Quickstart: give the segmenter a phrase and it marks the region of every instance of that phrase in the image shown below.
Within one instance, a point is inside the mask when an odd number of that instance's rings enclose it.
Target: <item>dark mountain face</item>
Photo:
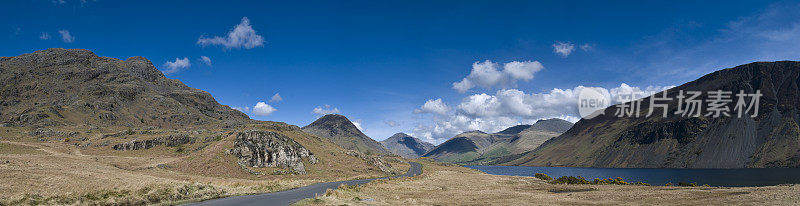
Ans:
[[[679,115],[668,115],[666,119],[656,114],[649,118],[619,117],[614,116],[617,109],[614,105],[606,109],[605,114],[588,120],[582,119],[572,128],[564,134],[550,140],[530,154],[510,163],[514,165],[537,166],[629,167],[709,168],[721,168],[800,167],[800,129],[798,125],[800,106],[800,62],[784,61],[780,62],[757,62],[715,72],[693,81],[667,91],[667,96],[674,98],[669,104],[668,114],[674,114],[678,109],[678,99],[679,91],[703,91],[702,101],[706,103],[709,99],[707,92],[720,90],[733,92],[732,98],[734,102],[727,104],[732,111],[736,103],[736,95],[740,90],[750,95],[758,89],[763,95],[759,100],[759,111],[756,117],[745,116],[739,119],[734,112],[733,117],[686,117]],[[643,98],[641,108],[645,111],[649,106],[651,97]],[[706,114],[710,111],[704,103],[700,114]],[[664,110],[657,108],[654,113],[659,114]]]
[[[359,151],[364,153],[383,154],[389,154],[389,151],[376,141],[370,138],[364,134],[348,119],[345,116],[336,114],[329,114],[322,117],[308,125],[302,128],[303,131],[310,134],[329,139],[338,145],[346,149]]]
[[[167,78],[146,59],[142,57],[132,57],[124,61],[117,59],[97,56],[90,51],[78,49],[49,49],[13,57],[0,57],[0,106],[0,121],[8,125],[38,127],[79,125],[88,127],[107,126],[139,127],[152,126],[167,128],[183,128],[207,125],[228,126],[250,121],[245,114],[218,103],[209,93],[189,87],[177,80]]]
[[[545,131],[549,131],[559,133],[563,133],[570,129],[574,124],[568,121],[556,118],[551,118],[553,119],[542,120],[538,121],[534,124],[529,127],[533,130]]]
[[[434,148],[434,145],[403,133],[398,133],[385,140],[380,142],[384,146],[391,152],[398,155],[408,158],[415,158],[419,157]]]
[[[430,157],[440,161],[465,164],[489,164],[502,157],[516,155],[531,151],[550,138],[557,136],[570,128],[573,124],[565,120],[555,119],[537,121],[534,125],[520,125],[514,126],[493,134],[488,134],[481,131],[473,131],[465,132],[454,137],[434,148],[434,149],[423,155],[425,157]]]
[[[497,133],[500,134],[517,134],[521,132],[526,129],[530,128],[533,125],[518,125],[516,126],[510,127],[506,129],[499,132]]]

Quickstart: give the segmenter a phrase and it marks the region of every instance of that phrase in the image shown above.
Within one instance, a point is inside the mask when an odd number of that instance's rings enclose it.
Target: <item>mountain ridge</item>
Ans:
[[[492,164],[493,161],[505,156],[514,155],[530,151],[534,149],[546,140],[559,135],[559,131],[565,131],[573,124],[564,120],[553,118],[554,119],[540,120],[532,125],[518,125],[510,127],[499,132],[490,134],[477,130],[469,131],[459,134],[439,145],[427,153],[422,156],[429,157],[440,161],[463,164]]]
[[[219,103],[207,92],[187,86],[178,80],[166,78],[150,61],[143,57],[131,57],[124,61],[108,57],[99,57],[90,51],[81,49],[63,49],[53,48],[13,57],[3,57],[0,61],[0,81],[4,82],[0,89],[0,120],[9,125],[42,127],[71,125],[139,127],[148,126],[175,128],[211,123],[230,126],[250,122],[246,114]]]
[[[546,142],[534,151],[517,160],[505,164],[511,165],[540,166],[600,167],[671,168],[751,168],[774,167],[800,167],[800,128],[798,124],[800,93],[798,86],[800,79],[800,62],[790,61],[756,62],[716,71],[667,91],[669,97],[676,97],[679,91],[731,91],[735,94],[741,90],[750,94],[758,90],[764,95],[760,99],[758,116],[754,118],[747,116],[742,118],[728,117],[719,118],[699,117],[683,117],[672,115],[662,119],[660,115],[648,118],[620,118],[607,114],[614,114],[615,110],[614,106],[605,109],[605,114],[591,119],[582,119],[567,132]],[[673,114],[677,109],[677,99],[669,103],[669,113]],[[648,108],[651,96],[643,98],[641,108]],[[701,114],[708,112],[707,108],[703,107]],[[654,112],[658,114],[664,110],[659,109]],[[708,98],[703,96],[705,102]]]

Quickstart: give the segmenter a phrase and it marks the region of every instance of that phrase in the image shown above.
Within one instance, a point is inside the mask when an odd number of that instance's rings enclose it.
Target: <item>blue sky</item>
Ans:
[[[460,132],[477,129],[494,132],[506,127],[558,116],[575,122],[574,93],[582,87],[600,87],[612,91],[628,89],[655,90],[687,82],[713,71],[755,61],[799,60],[800,53],[800,3],[793,1],[672,1],[639,3],[627,1],[594,2],[574,1],[326,1],[266,2],[228,1],[214,2],[192,1],[40,1],[7,1],[0,10],[0,56],[14,56],[52,47],[89,49],[99,55],[123,59],[133,56],[145,56],[170,78],[178,79],[190,86],[210,92],[220,103],[242,109],[253,119],[279,121],[304,126],[326,112],[337,112],[360,124],[366,134],[380,141],[397,132],[405,132],[437,144]],[[459,89],[453,85],[466,79],[472,87]],[[277,92],[282,101],[269,101]],[[203,55],[211,61],[209,65],[202,60]]]

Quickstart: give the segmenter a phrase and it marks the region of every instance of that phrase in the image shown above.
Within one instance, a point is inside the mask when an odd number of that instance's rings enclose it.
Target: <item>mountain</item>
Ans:
[[[0,57],[0,153],[4,175],[15,182],[3,185],[3,194],[9,197],[33,194],[48,197],[68,197],[73,194],[92,194],[103,191],[118,193],[122,191],[162,191],[161,196],[146,200],[146,204],[160,204],[197,197],[198,192],[212,192],[218,195],[230,196],[284,190],[321,181],[376,177],[385,176],[397,171],[388,166],[406,163],[383,161],[392,157],[374,157],[348,151],[328,140],[303,132],[300,127],[284,123],[252,120],[243,113],[218,103],[209,93],[189,87],[177,80],[168,79],[144,57],[133,57],[123,60],[98,56],[88,50],[74,49],[49,49],[12,57]],[[58,204],[103,204],[119,200],[104,198],[85,201],[72,199]],[[188,192],[179,188],[198,187],[183,184],[191,179],[203,181],[203,188],[219,188],[211,190],[202,189]],[[231,184],[241,185],[243,190],[221,190]],[[153,197],[133,194],[124,198],[139,199]],[[277,186],[262,187],[265,180]],[[52,179],[68,180],[54,185]]]
[[[0,101],[0,121],[7,125],[40,127],[77,125],[85,127],[110,126],[136,127],[151,126],[162,128],[182,128],[206,125],[229,126],[251,121],[244,113],[220,104],[207,92],[189,87],[177,80],[167,78],[148,60],[142,57],[131,57],[124,61],[107,57],[99,57],[90,51],[79,49],[48,49],[14,57],[0,57]]]
[[[417,158],[436,147],[433,144],[420,140],[414,137],[408,135],[404,133],[397,133],[387,139],[380,142],[383,146],[393,153],[407,158]]]
[[[329,139],[338,145],[346,149],[359,151],[363,153],[382,154],[390,154],[390,152],[379,143],[364,134],[348,119],[345,116],[336,114],[329,114],[320,118],[308,125],[301,128],[304,132]]]
[[[753,168],[776,167],[800,167],[800,128],[798,124],[800,114],[800,62],[788,61],[778,62],[756,62],[710,73],[696,80],[668,90],[666,95],[673,98],[668,107],[668,114],[674,114],[678,109],[678,95],[680,91],[703,91],[702,97],[704,102],[709,99],[707,91],[732,91],[732,102],[728,105],[733,116],[716,118],[704,116],[694,117],[684,117],[680,115],[669,115],[665,119],[660,115],[654,115],[648,118],[615,117],[615,106],[605,109],[605,114],[591,119],[582,119],[567,132],[546,142],[534,151],[519,159],[506,163],[510,165],[539,166],[662,168]],[[759,100],[758,114],[755,118],[749,115],[739,118],[733,110],[740,90],[752,95],[758,89],[763,95]],[[648,110],[651,96],[643,99],[641,109]],[[700,113],[707,114],[708,108],[704,103]],[[658,108],[654,114],[660,114],[664,109]]]
[[[514,126],[493,134],[488,134],[481,131],[473,131],[465,132],[454,137],[434,148],[422,157],[429,157],[439,161],[463,164],[494,164],[495,160],[503,159],[503,160],[516,158],[516,155],[531,151],[547,140],[551,138],[559,135],[571,127],[573,124],[565,120],[555,119],[541,120],[532,125],[520,125]]]

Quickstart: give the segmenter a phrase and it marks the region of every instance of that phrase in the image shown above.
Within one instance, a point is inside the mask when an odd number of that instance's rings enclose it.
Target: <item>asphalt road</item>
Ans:
[[[257,206],[283,206],[292,204],[303,199],[315,197],[318,194],[322,194],[328,190],[326,189],[337,189],[341,184],[352,185],[358,185],[367,183],[377,179],[386,179],[384,178],[376,178],[372,179],[353,180],[345,181],[319,183],[307,186],[279,192],[259,194],[255,195],[236,196],[188,204],[187,205],[197,206],[206,205],[215,205]],[[419,163],[413,162],[408,162],[411,166],[408,172],[402,175],[393,177],[391,178],[402,177],[410,177],[418,175],[422,173],[422,167]]]

